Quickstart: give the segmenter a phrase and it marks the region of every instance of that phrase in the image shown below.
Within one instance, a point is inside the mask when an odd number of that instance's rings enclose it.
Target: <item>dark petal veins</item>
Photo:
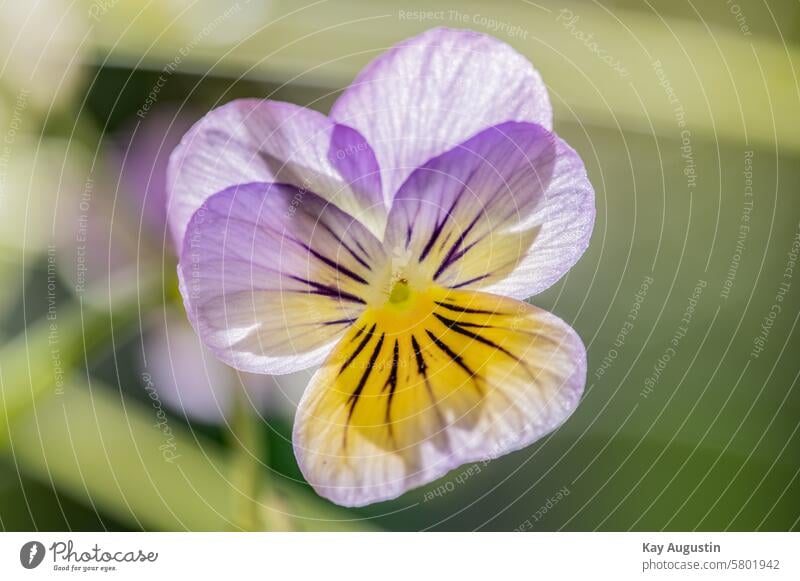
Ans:
[[[423,262],[432,249],[436,241],[442,233],[444,227],[450,218],[454,210],[460,199],[460,196],[456,196],[451,205],[442,218],[437,223],[428,241],[420,254],[418,261]]]
[[[462,183],[461,190],[455,195],[449,208],[446,212],[441,221],[437,223],[431,236],[419,257],[419,262],[423,262],[441,234],[444,227],[451,218],[453,213],[467,190],[471,181],[476,173],[480,168],[479,164],[471,170],[469,176]],[[452,232],[448,232],[448,237]],[[480,217],[480,211],[477,216]],[[477,222],[477,218],[473,222]]]
[[[348,426],[365,385],[374,367],[383,345],[386,333],[382,333],[372,353],[368,364],[361,377],[357,386],[348,399],[349,406],[347,422]],[[343,446],[346,447],[347,439],[347,428],[346,426],[343,437]]]
[[[489,277],[491,273],[488,273],[481,275],[454,285],[450,288],[456,289],[464,287]]]
[[[362,284],[368,284],[368,282],[362,277],[346,267],[331,259],[325,256],[308,245],[299,241],[295,241],[308,251],[312,255],[338,272]]]
[[[365,347],[372,337],[377,324],[373,324],[362,341],[361,342],[356,349],[345,362],[340,369],[339,375],[341,375]],[[364,327],[362,327],[355,336],[354,339],[358,337],[363,331]]]
[[[472,331],[465,329],[469,324],[464,324],[442,316],[434,312],[434,316],[447,327],[455,332],[468,337],[503,353],[523,365],[525,365],[523,360],[502,346]]]
[[[446,344],[434,334],[430,330],[425,331],[434,344],[461,368],[472,379],[477,390],[482,394],[482,390],[478,383],[479,375],[468,366],[460,355],[455,352]]]
[[[356,321],[356,318],[346,318],[342,319],[327,321],[320,323],[327,326],[334,325],[343,325],[350,324]]]
[[[287,275],[292,279],[310,286],[312,288],[305,291],[297,291],[302,292],[335,298],[342,300],[363,304],[366,304],[363,299],[350,293],[345,292],[338,288],[309,280],[293,275]]]
[[[412,334],[411,339],[412,346],[417,366],[417,370],[423,378],[425,383],[426,389],[433,405],[435,413],[441,429],[443,430],[447,425],[439,407],[439,405],[432,388],[427,373],[427,365],[425,361],[424,356],[416,337]]]
[[[436,279],[450,266],[456,262],[482,239],[481,237],[462,249],[461,246],[466,238],[478,222],[484,213],[481,211],[476,215],[468,226],[459,236],[442,261],[433,278]]]
[[[385,416],[385,420],[391,437],[394,438],[391,420],[391,410],[393,398],[397,387],[398,379],[399,347],[398,339],[395,339],[394,346],[391,371],[382,391],[385,391],[388,386],[389,391]]]
[[[446,309],[456,312],[470,314],[500,315],[502,314],[491,311],[479,309],[475,309],[454,305],[439,301],[433,301],[438,305]]]
[[[364,247],[358,240],[355,240],[356,246],[360,249],[369,260],[371,257],[369,253]]]
[[[414,353],[417,365],[418,371],[423,377],[427,378],[427,366],[423,357],[420,346],[414,335],[412,335],[411,338],[412,346]]]
[[[365,325],[361,327],[360,327],[355,334],[350,340],[351,343],[358,339],[358,338],[366,329],[366,325]]]
[[[318,223],[323,229],[336,239],[339,244],[346,249],[351,256],[367,269],[371,271],[371,267],[368,262],[352,249],[329,225],[322,221]],[[365,255],[367,254],[362,245],[357,240],[356,243]]]

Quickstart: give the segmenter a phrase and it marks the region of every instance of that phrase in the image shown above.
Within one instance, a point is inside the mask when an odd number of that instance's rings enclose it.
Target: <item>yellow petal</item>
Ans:
[[[433,287],[425,291],[391,292],[400,299],[365,311],[312,380],[298,410],[294,435],[295,451],[305,476],[320,494],[342,505],[357,506],[397,497],[406,490],[434,480],[460,464],[496,457],[531,444],[560,425],[575,409],[585,384],[585,348],[574,330],[558,318],[526,303],[490,294]]]

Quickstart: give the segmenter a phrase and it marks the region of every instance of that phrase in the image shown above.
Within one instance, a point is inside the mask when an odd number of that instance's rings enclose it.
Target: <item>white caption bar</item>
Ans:
[[[257,575],[263,579],[390,580],[447,579],[491,581],[495,579],[576,579],[581,574],[593,579],[800,579],[800,535],[791,533],[352,533],[30,533],[0,534],[0,579],[101,578],[114,580],[180,577],[188,581],[195,572],[200,578],[247,579]]]

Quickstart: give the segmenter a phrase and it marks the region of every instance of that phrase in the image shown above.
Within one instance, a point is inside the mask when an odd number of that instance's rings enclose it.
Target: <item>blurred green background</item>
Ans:
[[[0,22],[0,248],[0,526],[4,530],[235,530],[254,526],[240,515],[255,507],[258,527],[280,530],[796,530],[800,527],[798,318],[800,314],[800,162],[800,4],[792,0],[684,1],[465,1],[211,1],[41,0],[4,6]],[[290,101],[325,112],[362,66],[392,44],[432,26],[466,27],[496,35],[526,55],[542,73],[554,103],[556,131],[581,153],[597,193],[597,221],[590,249],[567,277],[533,301],[573,324],[589,347],[589,374],[584,402],[560,430],[533,446],[490,463],[462,467],[440,481],[388,503],[357,510],[341,509],[317,497],[301,478],[291,451],[291,392],[298,386],[278,383],[257,429],[231,438],[223,422],[204,421],[152,397],[144,357],[149,339],[167,321],[179,321],[173,259],[161,231],[149,230],[121,169],[143,144],[125,138],[159,117],[192,121],[214,106],[245,95]],[[251,493],[252,469],[261,475]],[[165,445],[179,457],[170,462]]]

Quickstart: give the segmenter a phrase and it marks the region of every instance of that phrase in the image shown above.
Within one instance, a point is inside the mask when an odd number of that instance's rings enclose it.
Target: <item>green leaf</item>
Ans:
[[[198,531],[237,530],[234,511],[243,500],[230,479],[233,458],[220,445],[207,441],[184,428],[157,417],[157,408],[129,401],[108,387],[94,385],[68,384],[62,394],[39,401],[31,414],[14,422],[11,433],[15,458],[22,471],[45,481],[51,479],[61,489],[121,521],[145,530],[185,530]],[[309,530],[351,530],[371,528],[367,522],[315,496],[295,483],[270,478],[265,472],[259,506],[265,515],[261,522],[269,523],[272,529]]]

